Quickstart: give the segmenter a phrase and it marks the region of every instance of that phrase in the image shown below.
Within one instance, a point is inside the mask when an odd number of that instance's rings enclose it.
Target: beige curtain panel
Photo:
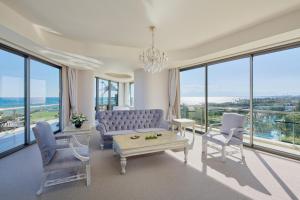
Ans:
[[[168,100],[169,98],[168,107],[167,120],[170,121],[175,118],[179,118],[180,116],[180,102],[179,97],[180,99],[180,84],[179,69],[171,69],[169,70],[168,79]]]
[[[70,110],[70,118],[73,113],[77,113],[78,112],[77,95],[77,85],[78,71],[75,69],[68,68],[68,88],[69,92]]]

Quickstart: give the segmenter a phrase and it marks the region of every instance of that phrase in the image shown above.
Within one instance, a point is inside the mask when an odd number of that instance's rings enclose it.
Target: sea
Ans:
[[[216,104],[223,103],[232,103],[237,102],[241,100],[249,100],[249,97],[237,96],[234,97],[230,96],[223,96],[221,97],[208,97],[208,102],[211,103],[218,103]],[[286,100],[288,102],[299,102],[300,100],[300,96],[298,95],[282,95],[280,96],[256,96],[255,99],[262,99],[269,98]],[[205,102],[205,97],[181,97],[181,103],[187,105],[203,105]]]
[[[234,102],[238,101],[242,99],[246,99],[243,97],[231,97],[225,96],[227,97],[208,97],[208,101],[211,103],[221,103],[230,102]],[[181,103],[185,104],[186,105],[201,105],[205,103],[205,97],[181,97]]]
[[[23,97],[0,97],[0,108],[7,108],[18,107],[22,107],[24,106],[25,98]],[[47,97],[43,98],[37,97],[32,97],[34,98],[30,98],[30,104],[33,105],[48,105],[59,104],[59,97]]]

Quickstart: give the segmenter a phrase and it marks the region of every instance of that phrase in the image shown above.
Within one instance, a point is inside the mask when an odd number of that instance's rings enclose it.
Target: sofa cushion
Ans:
[[[212,142],[223,146],[227,144],[225,143],[228,136],[228,134],[213,132],[206,135],[203,135],[203,139],[205,139]],[[236,138],[232,137],[228,144],[229,145],[238,145],[242,144],[242,141]]]
[[[166,129],[160,128],[147,128],[143,129],[136,129],[135,131],[139,133],[155,132],[166,131]]]
[[[110,131],[105,133],[104,135],[107,136],[121,135],[128,134],[132,134],[137,132],[133,130],[121,130],[119,131]]]
[[[49,164],[45,166],[45,170],[58,170],[72,168],[78,168],[83,166],[83,162],[78,159],[74,156],[73,150],[70,148],[66,148],[64,149],[58,149],[57,148],[56,153],[53,158]],[[84,147],[75,147],[76,150],[80,155],[88,157],[89,156],[89,152],[88,148]]]
[[[119,131],[113,131],[105,132],[105,133],[101,135],[102,140],[108,141],[112,141],[113,137],[112,139],[112,136],[117,135],[129,134],[136,133],[134,130],[121,130]]]

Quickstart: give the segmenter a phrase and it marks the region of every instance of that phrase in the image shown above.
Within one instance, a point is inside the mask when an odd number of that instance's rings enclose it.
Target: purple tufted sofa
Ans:
[[[99,132],[100,132],[101,136],[101,148],[112,148],[112,136],[121,134],[140,133],[151,131],[160,131],[169,129],[169,123],[163,120],[163,110],[159,109],[150,109],[148,110],[126,110],[104,111],[98,111],[96,115],[97,126],[96,127]]]

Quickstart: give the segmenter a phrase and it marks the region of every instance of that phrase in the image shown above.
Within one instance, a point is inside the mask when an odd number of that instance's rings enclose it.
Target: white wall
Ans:
[[[154,74],[146,72],[142,69],[139,69],[134,72],[134,83],[135,81],[134,88],[134,105],[136,109],[163,109],[165,114],[166,114],[168,107],[168,70],[165,70],[159,73],[154,73]]]
[[[130,105],[129,98],[129,82],[119,82],[119,94],[118,105],[121,106],[128,106]]]
[[[78,96],[78,110],[79,112],[84,114],[88,119],[88,123],[93,124],[94,124],[95,113],[94,106],[95,106],[94,97],[95,88],[94,83],[94,74],[92,71],[86,70],[79,70],[78,73],[78,86],[77,90]]]

